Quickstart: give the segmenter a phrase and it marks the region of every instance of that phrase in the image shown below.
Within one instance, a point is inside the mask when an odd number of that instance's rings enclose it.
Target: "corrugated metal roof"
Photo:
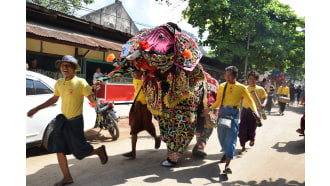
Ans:
[[[117,43],[104,40],[91,37],[78,34],[61,31],[35,25],[29,24],[27,22],[26,27],[26,33],[30,33],[36,35],[49,38],[53,38],[58,40],[70,42],[80,44],[87,45],[92,47],[109,49],[117,51],[121,51],[122,47],[122,44]]]

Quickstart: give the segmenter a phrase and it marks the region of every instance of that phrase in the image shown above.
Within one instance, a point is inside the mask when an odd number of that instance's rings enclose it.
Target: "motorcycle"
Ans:
[[[94,128],[99,127],[100,129],[96,135],[98,136],[102,130],[103,129],[108,130],[112,140],[117,140],[119,137],[119,129],[118,122],[120,118],[114,109],[114,102],[108,102],[100,104],[98,98],[96,97],[97,93],[97,92],[100,88],[100,87],[96,89],[96,93],[93,97],[94,101],[94,106],[97,116]]]

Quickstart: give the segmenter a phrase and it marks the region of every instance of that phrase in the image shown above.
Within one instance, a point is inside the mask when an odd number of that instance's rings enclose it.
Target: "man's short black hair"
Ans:
[[[226,68],[225,67],[225,71],[231,71],[234,76],[236,77],[238,73],[238,70],[236,66],[230,66]]]
[[[259,75],[257,71],[253,70],[249,72],[248,77],[249,79],[250,76],[254,76],[257,81],[259,79]]]

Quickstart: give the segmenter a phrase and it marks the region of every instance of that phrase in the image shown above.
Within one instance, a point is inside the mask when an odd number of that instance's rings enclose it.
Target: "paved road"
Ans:
[[[224,164],[218,163],[222,155],[219,151],[220,149],[216,131],[214,131],[207,145],[206,149],[208,156],[204,159],[200,159],[192,157],[191,152],[195,139],[191,144],[176,168],[167,168],[159,166],[161,161],[166,158],[166,146],[163,142],[159,150],[153,149],[154,143],[153,139],[144,132],[139,134],[137,146],[137,159],[133,160],[128,160],[120,155],[130,150],[130,139],[127,119],[120,120],[121,137],[116,141],[107,140],[107,133],[101,133],[105,136],[94,138],[97,131],[93,130],[86,133],[86,136],[90,141],[94,147],[98,147],[104,143],[109,156],[109,162],[105,165],[101,165],[97,156],[89,157],[83,160],[76,160],[72,155],[68,156],[69,166],[75,182],[73,185],[81,186],[116,185],[186,185],[190,184],[199,185],[251,185],[255,186],[282,185],[305,185],[305,141],[304,137],[299,137],[295,131],[299,126],[300,120],[305,108],[301,106],[287,107],[284,117],[279,115],[277,106],[273,111],[266,121],[263,122],[264,126],[257,129],[257,134],[254,148],[247,147],[248,152],[243,155],[237,155],[239,150],[239,143],[236,149],[236,154],[231,164],[233,174],[227,176],[223,174]],[[26,179],[27,185],[52,185],[62,178],[55,154],[50,154],[41,149],[27,149],[26,168]]]

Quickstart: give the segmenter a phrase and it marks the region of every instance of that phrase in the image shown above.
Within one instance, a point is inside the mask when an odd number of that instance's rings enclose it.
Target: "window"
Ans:
[[[51,90],[45,85],[41,82],[39,81],[34,81],[36,90],[36,94],[38,95],[39,94],[49,94],[53,93],[52,90]]]
[[[26,95],[35,95],[35,91],[34,84],[33,80],[27,79],[26,80]]]

